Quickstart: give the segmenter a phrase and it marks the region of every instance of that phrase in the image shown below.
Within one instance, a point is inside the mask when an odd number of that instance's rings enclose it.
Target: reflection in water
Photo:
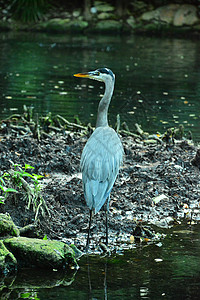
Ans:
[[[75,279],[76,271],[69,271],[68,273],[58,272],[54,272],[50,270],[41,270],[30,269],[26,270],[19,271],[16,275],[9,275],[5,277],[0,278],[0,299],[30,299],[39,299],[38,292],[41,289],[46,289],[44,290],[52,289],[59,286],[70,286]]]
[[[200,239],[200,225],[194,225],[190,227],[186,225],[182,225],[169,229],[166,233],[166,238],[159,243],[139,246],[133,250],[125,252],[124,255],[115,255],[104,257],[91,255],[81,257],[79,264],[80,268],[76,274],[61,274],[53,271],[54,274],[33,272],[29,273],[25,272],[20,272],[16,278],[8,278],[1,280],[0,299],[22,299],[22,295],[27,294],[27,299],[38,299],[42,300],[57,299],[61,300],[72,299],[96,299],[100,300],[105,299],[115,300],[142,299],[151,299],[155,300],[166,299],[190,299],[195,300],[199,299],[200,289],[200,257],[199,253]],[[32,297],[37,294],[37,298]]]
[[[111,104],[109,117],[111,125],[115,125],[116,115],[120,113],[122,123],[126,121],[130,129],[135,129],[134,123],[142,124],[143,129],[152,132],[163,131],[168,127],[184,124],[186,131],[192,130],[196,139],[200,140],[199,130],[200,122],[200,103],[199,99],[200,93],[200,41],[190,40],[134,36],[121,37],[117,36],[75,36],[63,35],[0,33],[1,48],[0,67],[0,90],[1,94],[0,109],[0,118],[9,116],[11,108],[15,108],[22,112],[23,104],[35,106],[35,112],[46,113],[50,111],[54,114],[60,114],[72,121],[74,116],[78,114],[82,122],[95,124],[98,101],[104,87],[99,83],[78,81],[72,76],[74,73],[106,66],[112,69],[116,75],[116,86],[114,96]]]
[[[89,293],[89,297],[87,298],[92,299],[96,299],[93,296],[93,289],[96,290],[96,279],[92,284],[90,268],[94,267],[91,263],[91,267],[90,264],[90,259],[89,255],[87,255],[87,259],[88,273],[88,279]],[[105,262],[103,275],[104,277],[102,289],[104,291],[104,295],[103,299],[106,300],[108,299],[107,290],[107,259],[106,257]],[[95,270],[98,271],[98,269]],[[94,285],[94,289],[93,287]]]

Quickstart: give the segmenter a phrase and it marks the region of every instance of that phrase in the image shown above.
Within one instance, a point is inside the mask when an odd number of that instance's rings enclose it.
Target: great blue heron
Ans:
[[[105,83],[105,92],[103,97],[99,103],[96,125],[96,128],[88,140],[84,148],[82,153],[80,166],[81,168],[84,193],[85,199],[90,211],[90,215],[87,240],[86,248],[87,250],[89,246],[90,232],[93,210],[96,215],[105,203],[107,200],[106,219],[106,244],[108,244],[108,216],[110,196],[111,191],[119,171],[120,166],[122,162],[124,152],[122,144],[115,130],[109,127],[107,114],[114,88],[115,76],[111,70],[106,68],[102,68],[85,73],[80,73],[73,75],[76,77],[88,78],[103,82]]]

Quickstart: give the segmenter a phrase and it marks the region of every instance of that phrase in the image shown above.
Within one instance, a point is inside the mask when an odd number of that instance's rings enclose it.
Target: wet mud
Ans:
[[[133,136],[126,135],[122,132],[121,137],[125,152],[124,162],[111,193],[109,220],[109,243],[111,248],[118,250],[133,247],[135,242],[132,238],[139,229],[139,237],[143,232],[146,240],[151,240],[152,236],[157,237],[157,232],[164,232],[169,227],[181,222],[196,223],[200,218],[200,199],[199,195],[200,185],[200,171],[199,166],[195,159],[197,155],[197,148],[190,140],[176,140],[169,144],[157,142],[151,143]],[[34,220],[34,214],[32,210],[27,208],[27,203],[22,194],[9,193],[4,204],[0,204],[0,212],[8,212],[17,226],[21,227],[35,223],[37,231],[32,233],[38,236],[61,240],[67,243],[74,243],[80,251],[85,249],[89,216],[89,211],[85,203],[79,166],[81,153],[89,135],[82,130],[55,132],[43,136],[39,139],[33,137],[33,133],[10,129],[1,126],[0,137],[0,176],[9,171],[16,164],[24,165],[29,164],[35,168],[31,171],[44,177],[40,179],[41,193],[49,210],[49,214],[39,215],[37,221]],[[105,241],[105,212],[103,208],[93,219],[91,231],[91,237],[90,250],[100,249]]]

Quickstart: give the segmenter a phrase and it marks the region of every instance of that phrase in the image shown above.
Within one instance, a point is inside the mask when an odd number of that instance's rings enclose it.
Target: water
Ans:
[[[122,121],[126,121],[132,130],[136,122],[142,124],[143,129],[150,132],[163,131],[168,127],[184,124],[186,132],[191,130],[196,141],[200,141],[199,127],[200,123],[200,41],[192,40],[131,36],[124,37],[82,36],[54,35],[23,33],[0,33],[0,45],[1,49],[0,64],[0,119],[8,117],[12,113],[23,111],[23,105],[34,106],[36,113],[45,114],[50,111],[54,114],[60,114],[72,122],[74,115],[78,115],[83,123],[91,122],[94,126],[96,117],[97,103],[103,91],[102,83],[72,77],[74,73],[90,70],[105,66],[109,67],[116,73],[116,84],[114,96],[110,108],[109,115],[110,123],[114,125],[118,112]],[[79,262],[80,268],[76,274],[61,275],[56,272],[19,272],[17,277],[1,279],[0,292],[1,299],[123,299],[199,299],[200,291],[200,261],[199,248],[200,244],[199,225],[190,228],[186,225],[166,231],[167,235],[162,244],[137,247],[135,250],[111,257],[82,257]]]
[[[165,231],[166,235],[165,239],[156,244],[137,246],[134,250],[128,251],[123,255],[114,255],[109,257],[85,256],[80,259],[79,263],[80,269],[75,273],[70,273],[61,275],[54,272],[33,272],[29,273],[21,271],[17,277],[5,282],[6,287],[0,293],[1,299],[39,299],[37,300],[56,299],[62,300],[71,299],[108,299],[112,300],[141,299],[150,299],[154,300],[167,299],[179,300],[180,299],[199,299],[200,291],[200,257],[199,253],[200,241],[200,225],[186,226],[181,225],[169,230]]]
[[[115,91],[109,112],[110,125],[115,125],[116,115],[120,112],[121,122],[126,121],[130,129],[135,130],[135,122],[141,124],[144,130],[154,133],[158,131],[164,132],[166,128],[184,124],[186,133],[191,130],[196,141],[200,141],[200,135],[199,131],[200,121],[200,41],[196,40],[132,36],[121,37],[117,36],[88,36],[50,35],[34,33],[0,33],[1,54],[0,59],[0,119],[8,117],[12,112],[23,112],[23,105],[34,106],[36,113],[45,114],[50,111],[54,114],[60,114],[72,122],[74,117],[78,114],[83,123],[91,122],[95,126],[97,103],[103,91],[103,86],[100,82],[72,77],[74,73],[90,70],[105,66],[111,68],[116,75],[116,82]]]

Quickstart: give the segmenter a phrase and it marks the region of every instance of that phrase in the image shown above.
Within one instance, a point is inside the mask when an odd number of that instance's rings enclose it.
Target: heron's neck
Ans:
[[[99,104],[98,109],[97,119],[96,123],[96,127],[99,127],[108,126],[108,110],[111,99],[113,93],[114,87],[114,80],[110,80],[109,82],[105,83],[105,91],[104,95]]]

